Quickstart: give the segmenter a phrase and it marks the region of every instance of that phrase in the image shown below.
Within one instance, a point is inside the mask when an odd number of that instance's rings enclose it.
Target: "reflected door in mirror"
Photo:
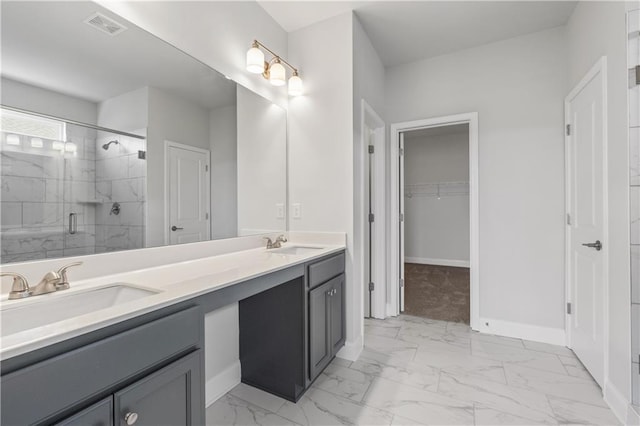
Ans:
[[[168,206],[168,244],[174,244],[188,243],[208,240],[210,235],[209,218],[209,151],[171,142],[166,142],[166,154],[168,169],[166,173],[167,179],[167,190],[166,199]]]

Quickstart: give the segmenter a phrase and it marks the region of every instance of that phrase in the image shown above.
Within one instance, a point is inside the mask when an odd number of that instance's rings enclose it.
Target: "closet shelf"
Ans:
[[[404,188],[405,196],[407,198],[420,197],[436,197],[465,196],[469,196],[469,182],[457,181],[452,182],[421,183],[413,184],[406,184]]]

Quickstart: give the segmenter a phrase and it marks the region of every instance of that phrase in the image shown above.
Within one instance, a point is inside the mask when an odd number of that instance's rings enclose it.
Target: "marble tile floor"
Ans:
[[[586,425],[619,425],[618,421],[602,399],[601,390],[571,351],[563,347],[476,333],[467,326],[457,323],[438,321],[404,315],[384,320],[365,320],[365,348],[357,361],[351,362],[336,357],[296,405],[242,383],[207,408],[207,425],[465,425],[536,425],[559,424]]]

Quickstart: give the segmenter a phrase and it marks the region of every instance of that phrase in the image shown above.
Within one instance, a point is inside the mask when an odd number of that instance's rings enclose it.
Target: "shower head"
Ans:
[[[108,150],[110,145],[113,144],[118,144],[120,143],[116,140],[112,140],[107,143],[102,145],[102,147],[104,150]]]

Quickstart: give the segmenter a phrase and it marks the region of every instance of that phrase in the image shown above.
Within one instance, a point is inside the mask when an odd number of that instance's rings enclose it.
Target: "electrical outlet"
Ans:
[[[302,216],[302,207],[300,203],[293,203],[292,206],[292,217],[295,219],[300,219]]]
[[[284,219],[285,216],[284,205],[283,203],[277,203],[276,206],[276,218],[279,219]]]

